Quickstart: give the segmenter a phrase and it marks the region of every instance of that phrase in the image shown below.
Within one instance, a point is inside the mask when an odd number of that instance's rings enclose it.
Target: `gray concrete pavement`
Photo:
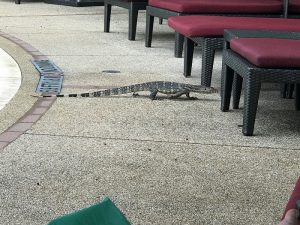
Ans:
[[[280,218],[288,198],[299,175],[300,156],[299,113],[293,110],[293,100],[279,99],[276,85],[263,87],[257,118],[254,137],[244,137],[241,132],[242,110],[231,111],[227,113],[220,112],[220,98],[218,94],[196,95],[199,99],[195,101],[171,100],[150,101],[144,92],[140,98],[134,98],[129,95],[107,98],[84,99],[59,98],[46,114],[28,131],[15,141],[0,151],[0,224],[21,224],[36,225],[45,224],[56,216],[88,206],[109,195],[134,225],[141,224],[190,224],[275,225]],[[144,48],[145,13],[140,14],[136,42],[127,41],[127,10],[113,8],[112,15],[111,33],[103,33],[103,7],[77,8],[45,4],[40,2],[25,2],[18,6],[10,1],[0,1],[0,30],[15,36],[31,44],[54,61],[65,73],[63,93],[79,92],[155,80],[165,80],[192,83],[199,83],[200,60],[198,55],[194,62],[192,77],[187,79],[182,76],[183,59],[173,58],[173,32],[165,25],[156,24],[152,48]],[[7,127],[36,100],[29,95],[35,90],[36,73],[30,63],[30,58],[16,46],[4,40],[0,41],[0,47],[7,50],[16,60],[21,68],[24,79],[20,90],[10,104],[0,112],[1,132]],[[212,86],[220,87],[221,56],[217,55]],[[120,70],[115,74],[106,73],[102,70]],[[13,116],[16,109],[18,116]]]

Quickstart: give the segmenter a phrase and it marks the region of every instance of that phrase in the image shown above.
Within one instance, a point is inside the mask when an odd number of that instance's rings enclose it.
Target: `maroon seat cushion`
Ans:
[[[295,207],[296,201],[299,200],[300,200],[300,177],[299,177],[297,182],[296,183],[296,184],[292,193],[286,206],[282,219],[283,219],[286,213],[289,209],[294,209]],[[300,219],[299,222],[298,221],[297,225],[300,225]]]
[[[149,2],[146,0],[126,0],[124,1],[135,2]]]
[[[289,0],[289,13],[300,14],[300,1],[298,0]]]
[[[265,38],[239,38],[230,40],[230,47],[233,51],[237,53],[246,59],[250,62],[258,67],[269,68],[300,68],[300,40],[283,39]]]
[[[121,1],[128,2],[132,2],[143,3],[141,2],[145,3],[148,3],[148,0],[118,0]]]
[[[282,13],[282,0],[149,0],[149,5],[155,7],[177,12],[182,13],[199,13],[197,14],[204,13],[264,13]]]
[[[281,30],[296,31],[300,31],[300,19],[271,18],[245,17],[239,17],[217,16],[208,16],[192,15],[190,16],[182,16],[170,17],[168,20],[168,25],[178,32],[182,34],[187,37],[222,37],[225,29],[243,29],[247,30],[251,29],[260,30]]]

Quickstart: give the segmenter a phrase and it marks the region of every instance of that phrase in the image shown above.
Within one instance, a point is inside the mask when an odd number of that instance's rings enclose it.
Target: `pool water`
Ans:
[[[5,106],[13,97],[17,92],[21,84],[21,72],[19,67],[15,60],[7,53],[2,49],[0,47],[0,110],[5,107]]]

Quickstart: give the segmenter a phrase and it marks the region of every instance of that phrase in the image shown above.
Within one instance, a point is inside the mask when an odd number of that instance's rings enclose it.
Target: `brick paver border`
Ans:
[[[56,99],[56,97],[50,97],[46,98],[39,98],[25,114],[10,127],[2,133],[0,135],[0,150],[2,149],[14,141],[33,126],[47,111],[52,105]],[[34,60],[49,60],[47,56],[46,56],[37,49],[22,40],[1,31],[0,32],[0,36],[5,38],[13,42],[22,48],[30,55],[31,55]]]

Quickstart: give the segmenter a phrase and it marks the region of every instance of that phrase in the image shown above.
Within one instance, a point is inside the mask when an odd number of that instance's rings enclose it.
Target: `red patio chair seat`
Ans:
[[[149,0],[149,5],[151,6],[169,10],[172,11],[189,14],[194,13],[198,14],[203,13],[205,14],[210,13],[252,13],[250,14],[257,13],[281,13],[283,5],[281,0],[270,0],[266,1],[256,0],[248,0],[244,1],[238,0],[228,0],[224,1],[216,0],[171,0],[173,1],[167,0]]]
[[[281,39],[265,38],[238,38],[230,40],[230,48],[253,64],[259,67],[270,68],[300,68],[300,40]]]
[[[184,76],[190,76],[191,74],[193,55],[194,42],[202,46],[202,61],[201,84],[203,85],[210,86],[212,73],[215,50],[222,48],[223,42],[223,37],[224,29],[258,30],[269,30],[300,31],[300,19],[273,18],[253,17],[239,17],[217,16],[211,16],[192,15],[188,16],[169,17],[168,22],[169,26],[173,28],[178,33],[184,36],[186,42],[184,54]]]
[[[193,14],[214,15],[235,15],[242,16],[240,15],[255,16],[275,16],[279,17],[283,15],[286,11],[284,7],[283,0],[215,0],[149,0],[147,8],[146,19],[146,30],[145,47],[151,47],[152,43],[153,25],[154,17],[157,17],[167,19],[172,16],[184,16]],[[182,57],[183,41],[183,36],[175,32],[175,57]]]
[[[253,17],[237,17],[215,16],[210,16],[190,15],[192,16],[176,17],[170,17],[168,20],[168,25],[181,34],[187,37],[222,37],[225,29],[241,29],[245,30],[249,29],[262,30],[281,30],[300,31],[300,19],[271,18]]]

